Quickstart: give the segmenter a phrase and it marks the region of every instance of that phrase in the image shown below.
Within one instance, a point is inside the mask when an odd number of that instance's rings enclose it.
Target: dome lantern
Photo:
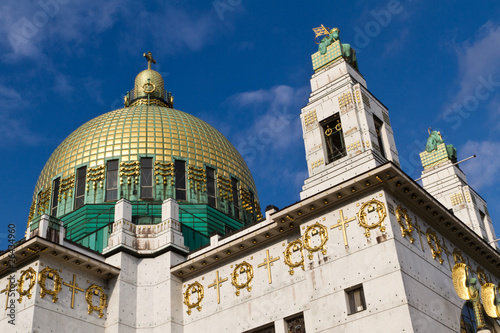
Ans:
[[[151,51],[143,54],[148,62],[148,68],[139,73],[136,77],[134,87],[132,90],[128,91],[124,98],[124,103],[125,107],[140,105],[157,105],[172,108],[173,106],[173,97],[171,93],[165,90],[164,80],[160,74],[151,68],[151,63],[156,64],[156,60],[152,56]]]

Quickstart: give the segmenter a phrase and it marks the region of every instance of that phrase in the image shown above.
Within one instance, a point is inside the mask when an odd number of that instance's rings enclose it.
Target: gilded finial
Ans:
[[[148,53],[144,53],[143,56],[147,59],[148,63],[148,69],[151,69],[151,63],[156,64],[156,60],[153,57],[151,52],[146,52]]]

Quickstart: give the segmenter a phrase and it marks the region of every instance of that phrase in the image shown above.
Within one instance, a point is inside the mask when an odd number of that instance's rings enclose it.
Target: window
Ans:
[[[214,168],[206,167],[206,186],[208,201],[208,205],[212,207],[216,208],[216,187],[215,172]]]
[[[176,159],[174,164],[175,174],[175,180],[176,196],[176,200],[178,201],[183,200],[187,200],[186,189],[186,176],[185,178],[186,165],[185,161],[177,160]]]
[[[141,164],[140,194],[140,199],[153,199],[153,165],[152,158],[141,158],[140,162]]]
[[[238,185],[238,181],[236,178],[232,177],[231,176],[232,196],[232,201],[233,211],[232,209],[233,214],[236,218],[240,218],[239,199]]]
[[[461,327],[460,332],[463,333],[476,333],[477,331],[477,325],[476,323],[474,311],[470,302],[466,302],[462,310],[461,319],[460,323]]]
[[[365,300],[364,293],[362,285],[360,285],[346,290],[346,294],[347,298],[349,314],[353,314],[362,311],[366,309],[366,305]]]
[[[35,216],[37,216],[41,214],[42,212],[41,213],[41,208],[40,204],[41,196],[42,191],[39,191],[37,195],[36,203]]]
[[[347,155],[343,135],[342,126],[339,114],[337,113],[330,118],[325,121],[322,125],[325,137],[327,153],[328,164],[343,157]]]
[[[84,167],[78,168],[77,171],[76,177],[75,202],[75,207],[73,208],[77,209],[83,206],[85,202],[86,177],[86,174],[87,168],[85,165]]]
[[[374,117],[375,131],[377,136],[378,144],[380,152],[383,157],[386,157],[383,143],[382,134],[382,128],[383,124],[381,120],[375,116],[372,117]]]
[[[287,330],[288,333],[304,333],[306,332],[305,328],[305,324],[303,314],[298,315],[300,316],[295,316],[286,320],[286,324]]]
[[[117,200],[118,191],[118,160],[112,160],[107,162],[106,186],[106,196],[105,200],[108,201],[112,201]]]
[[[59,195],[60,181],[60,177],[53,181],[53,184],[52,189],[53,187],[52,196],[51,215],[52,216],[56,217],[57,216],[57,212]]]

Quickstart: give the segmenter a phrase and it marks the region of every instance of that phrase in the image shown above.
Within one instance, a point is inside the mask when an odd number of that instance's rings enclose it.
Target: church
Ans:
[[[263,211],[252,175],[241,155],[221,133],[202,120],[174,108],[174,97],[155,68],[156,61],[150,52],[144,54],[148,67],[137,75],[132,89],[124,96],[124,107],[104,114],[80,126],[57,147],[45,165],[36,184],[24,238],[0,252],[0,332],[162,332],[183,333],[206,332],[282,333],[325,332],[421,332],[500,333],[500,252],[485,200],[470,187],[457,159],[456,148],[444,142],[440,132],[429,130],[427,143],[420,154],[422,165],[421,185],[401,170],[388,108],[371,93],[358,65],[355,49],[340,40],[338,28],[314,28],[319,44],[318,51],[311,56],[313,72],[309,102],[300,113],[308,172],[298,201],[282,208],[269,205]]]

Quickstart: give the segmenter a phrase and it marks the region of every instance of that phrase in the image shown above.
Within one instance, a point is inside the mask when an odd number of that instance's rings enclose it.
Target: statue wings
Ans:
[[[467,265],[464,263],[458,263],[453,266],[452,272],[452,277],[455,290],[457,294],[461,299],[465,300],[469,300],[472,298],[468,287],[468,283],[467,278],[468,278],[467,269]]]
[[[484,309],[488,316],[495,318],[500,318],[500,305],[496,296],[497,292],[496,286],[492,283],[485,283],[481,289],[481,298]]]

